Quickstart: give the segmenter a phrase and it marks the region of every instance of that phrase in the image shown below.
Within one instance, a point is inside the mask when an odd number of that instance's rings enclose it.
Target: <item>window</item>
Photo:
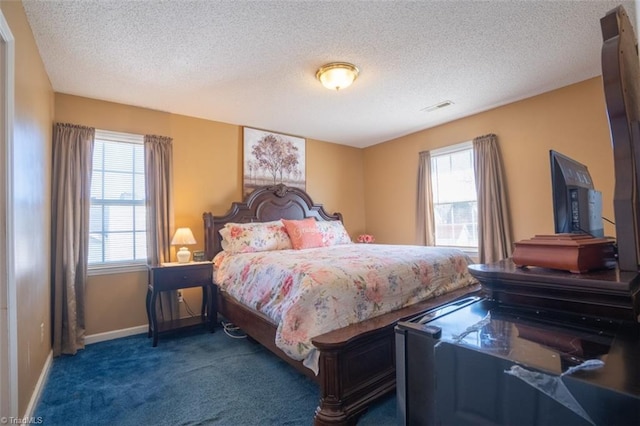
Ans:
[[[435,245],[440,246],[451,246],[478,250],[477,196],[475,184],[473,147],[471,141],[442,149],[431,151],[431,175],[434,211],[435,233]]]
[[[146,263],[146,227],[144,153],[144,136],[96,130],[93,158],[93,165],[91,187],[90,225],[88,265],[90,269]]]

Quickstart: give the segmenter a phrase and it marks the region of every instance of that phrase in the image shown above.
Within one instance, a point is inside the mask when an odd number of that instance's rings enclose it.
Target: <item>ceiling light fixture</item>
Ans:
[[[353,64],[342,62],[334,62],[321,66],[316,73],[316,78],[328,89],[337,91],[345,88],[351,85],[359,75],[359,69]]]

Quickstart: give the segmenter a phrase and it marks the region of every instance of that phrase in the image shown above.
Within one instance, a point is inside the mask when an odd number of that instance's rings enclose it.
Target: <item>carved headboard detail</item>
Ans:
[[[207,259],[211,260],[221,249],[221,238],[219,231],[229,222],[237,223],[260,222],[266,222],[281,219],[301,219],[312,217],[319,221],[336,220],[342,221],[342,215],[338,213],[328,214],[322,204],[315,204],[307,193],[300,189],[287,186],[283,184],[278,185],[261,187],[248,194],[243,202],[234,202],[228,212],[223,216],[213,216],[209,211],[203,214],[205,237],[205,251]]]

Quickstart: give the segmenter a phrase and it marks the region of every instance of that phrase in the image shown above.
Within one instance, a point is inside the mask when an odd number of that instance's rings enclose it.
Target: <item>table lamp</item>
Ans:
[[[190,261],[191,253],[185,245],[192,245],[197,243],[190,228],[185,227],[183,228],[178,228],[175,233],[170,244],[176,246],[181,246],[176,253],[177,258],[179,263],[187,263]]]

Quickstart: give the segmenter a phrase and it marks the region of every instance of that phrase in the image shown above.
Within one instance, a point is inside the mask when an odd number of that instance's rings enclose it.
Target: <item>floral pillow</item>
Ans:
[[[282,221],[277,221],[257,223],[228,223],[219,231],[222,238],[222,249],[230,253],[240,253],[290,249],[292,248],[292,243],[285,229]]]
[[[339,219],[334,221],[318,221],[316,226],[322,235],[324,246],[330,246],[342,244],[350,244],[352,241],[342,222]]]
[[[307,218],[302,220],[287,220],[283,219],[282,221],[289,235],[294,249],[302,249],[318,247],[323,247],[323,239],[322,235],[318,229],[316,220],[313,218]]]

